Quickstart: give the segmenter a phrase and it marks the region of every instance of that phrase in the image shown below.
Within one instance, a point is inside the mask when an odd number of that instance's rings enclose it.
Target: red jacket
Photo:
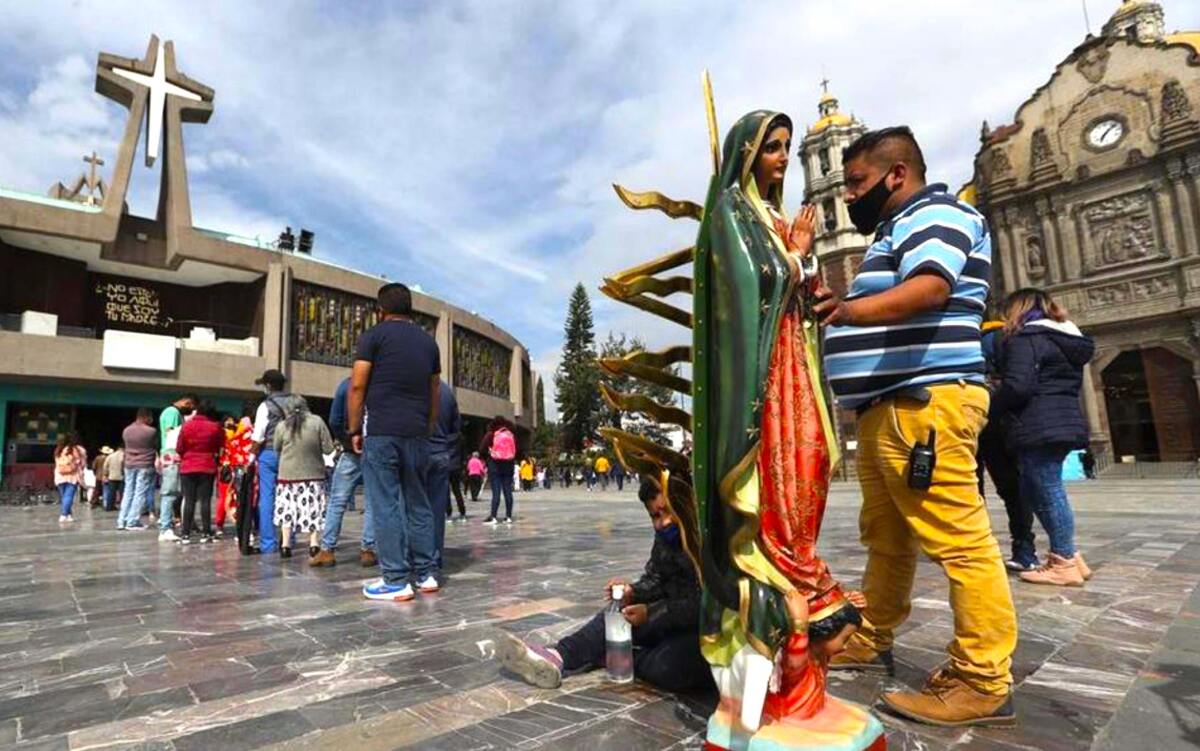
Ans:
[[[180,457],[180,472],[184,474],[196,473],[216,474],[218,466],[217,457],[224,445],[225,435],[223,428],[218,422],[199,414],[184,424],[178,437],[177,450]]]

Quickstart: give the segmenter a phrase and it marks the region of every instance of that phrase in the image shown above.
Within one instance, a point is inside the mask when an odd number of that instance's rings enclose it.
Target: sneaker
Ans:
[[[60,515],[58,519],[59,522],[62,523],[66,522],[69,518],[65,515]]]
[[[119,525],[115,527],[116,531],[125,531],[126,527],[123,525]],[[64,517],[65,518],[60,518],[60,522],[61,521],[66,518]]]
[[[1010,694],[994,695],[981,693],[969,685],[960,677],[946,668],[940,668],[932,674],[921,691],[885,692],[880,699],[893,713],[915,721],[938,726],[963,726],[970,725],[1013,726],[1017,721]]]
[[[497,634],[495,654],[503,667],[519,676],[528,683],[537,687],[549,689],[558,688],[562,681],[562,658],[550,648],[528,644],[514,635],[502,631]]]
[[[402,586],[388,584],[381,578],[365,583],[362,590],[363,595],[368,599],[390,601],[409,601],[414,599],[415,595],[411,585],[406,583]]]
[[[224,535],[223,528],[219,528],[215,530],[214,535],[216,539],[223,539]]]
[[[1014,558],[1005,561],[1005,567],[1010,571],[1017,572],[1034,571],[1040,566],[1036,559],[1030,563],[1022,563]]]
[[[180,539],[172,529],[161,531],[158,537],[158,542],[176,542]]]
[[[311,567],[331,567],[336,565],[336,558],[333,551],[321,549],[315,556],[311,557],[308,565]]]
[[[871,673],[883,673],[891,676],[895,675],[894,659],[890,649],[879,653],[857,639],[851,638],[842,652],[830,658],[828,666],[830,670],[838,670],[857,671]]]
[[[421,593],[434,593],[440,590],[439,584],[435,577],[428,575],[418,583],[417,588]]]
[[[214,543],[215,539],[213,535],[204,535],[201,539],[202,544],[210,544]]]
[[[182,545],[191,545],[194,541],[189,537],[183,537],[179,538],[178,543]]]
[[[488,525],[494,526],[500,524],[499,520],[494,517],[489,517],[484,520],[483,524]]]
[[[128,531],[143,530],[147,528],[147,527],[139,522],[134,522],[136,523],[126,525],[125,528]]]
[[[1093,574],[1091,569],[1086,563],[1080,553],[1077,551],[1073,558],[1084,580],[1086,581],[1091,579]]]
[[[1045,564],[1035,570],[1024,572],[1019,575],[1020,580],[1034,584],[1038,584],[1062,586],[1082,586],[1084,582],[1084,577],[1074,558],[1064,558],[1054,553],[1050,553]]]
[[[513,524],[514,522],[514,518],[510,517],[506,517],[504,521],[504,524]]]
[[[65,516],[65,521],[69,523],[75,522],[74,521],[73,515],[69,514]]]
[[[375,551],[367,549],[360,549],[359,558],[361,567],[374,568],[377,565],[378,561]]]

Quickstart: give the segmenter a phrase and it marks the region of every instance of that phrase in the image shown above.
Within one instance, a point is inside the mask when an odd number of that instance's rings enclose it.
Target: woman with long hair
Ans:
[[[1079,586],[1092,574],[1075,546],[1073,513],[1062,480],[1062,464],[1070,451],[1088,446],[1088,428],[1080,406],[1083,370],[1094,354],[1094,342],[1069,320],[1067,312],[1042,290],[1027,287],[1011,293],[1005,304],[1005,331],[1000,362],[1001,383],[993,400],[991,418],[1003,421],[1006,440],[1018,457],[1020,496],[1029,504],[1050,538],[1050,553],[1041,567],[1018,574],[1023,581],[1040,584]]]
[[[73,522],[72,510],[74,502],[84,481],[84,473],[87,466],[87,457],[86,450],[79,443],[78,435],[71,433],[64,433],[59,435],[54,453],[54,482],[60,496],[60,513],[59,522]]]
[[[309,533],[309,557],[315,556],[320,552],[319,535],[323,528],[327,499],[325,455],[334,453],[335,448],[332,436],[325,422],[310,411],[306,401],[299,397],[294,397],[293,409],[275,431],[273,446],[279,457],[279,464],[274,511],[274,524],[280,527],[281,558],[291,557],[293,533]]]

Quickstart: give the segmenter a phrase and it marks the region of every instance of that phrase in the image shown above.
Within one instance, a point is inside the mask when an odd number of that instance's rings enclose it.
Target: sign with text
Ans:
[[[98,280],[95,284],[94,291],[99,298],[101,312],[104,322],[109,326],[124,328],[131,327],[151,329],[162,328],[168,322],[163,313],[161,299],[158,291],[150,287],[132,280],[126,282],[117,280],[107,281]]]

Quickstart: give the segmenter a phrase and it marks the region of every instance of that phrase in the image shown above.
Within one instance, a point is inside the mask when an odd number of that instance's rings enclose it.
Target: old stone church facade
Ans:
[[[1066,306],[1074,320],[1097,341],[1097,353],[1086,374],[1083,402],[1091,428],[1093,449],[1119,460],[1195,460],[1200,454],[1200,73],[1200,34],[1165,34],[1161,5],[1146,1],[1123,3],[1098,36],[1088,38],[1058,65],[1048,81],[1017,109],[1014,123],[991,129],[985,123],[975,167],[979,206],[991,222],[994,246],[994,287],[998,296],[1021,287],[1044,287]]]

